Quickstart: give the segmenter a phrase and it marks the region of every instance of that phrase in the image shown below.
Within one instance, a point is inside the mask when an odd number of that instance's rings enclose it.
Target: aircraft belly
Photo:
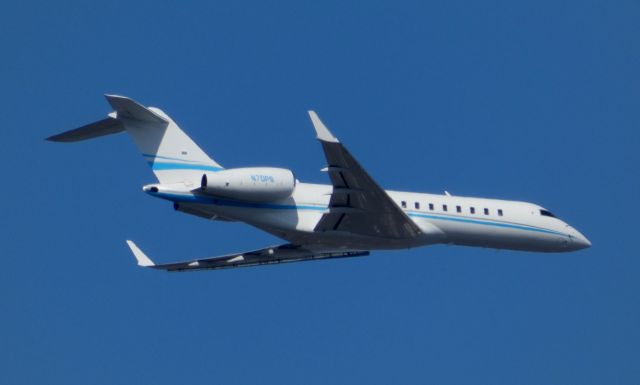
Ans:
[[[383,250],[404,249],[427,245],[435,243],[432,239],[422,236],[410,239],[399,239],[364,236],[348,233],[335,231],[317,232],[300,232],[294,231],[281,236],[290,242],[297,244],[311,244],[317,247],[322,248],[353,250]],[[262,230],[271,232],[267,228]]]
[[[532,228],[527,230],[524,226],[513,224],[501,223],[494,225],[481,225],[473,223],[440,223],[441,221],[436,221],[439,228],[441,228],[446,235],[446,243],[460,245],[502,249],[551,252],[556,251],[561,251],[567,241],[566,237],[562,235],[554,234],[547,230]]]
[[[245,208],[224,206],[208,204],[189,204],[189,207],[209,214],[211,219],[222,218],[230,220],[241,221],[295,244],[313,245],[322,248],[330,248],[350,250],[381,250],[409,248],[442,242],[442,233],[437,227],[427,224],[422,224],[421,229],[425,232],[421,236],[411,239],[382,238],[358,235],[346,232],[336,231],[329,231],[319,232],[313,231],[325,212],[318,210],[290,210],[255,208]],[[189,213],[187,210],[179,210]]]

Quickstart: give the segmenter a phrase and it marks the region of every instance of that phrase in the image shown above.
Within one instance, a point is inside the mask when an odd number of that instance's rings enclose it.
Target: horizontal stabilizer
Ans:
[[[125,129],[124,125],[118,120],[110,117],[93,123],[91,123],[76,129],[71,130],[46,138],[46,140],[57,142],[73,142],[86,140],[107,135],[114,134],[124,131]]]
[[[109,103],[117,113],[117,118],[122,118],[136,120],[153,123],[162,123],[167,124],[169,121],[165,118],[131,99],[123,96],[113,95],[104,95]]]

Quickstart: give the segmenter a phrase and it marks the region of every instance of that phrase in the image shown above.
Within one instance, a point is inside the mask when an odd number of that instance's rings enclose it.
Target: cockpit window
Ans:
[[[540,213],[542,216],[546,216],[556,218],[556,216],[549,211],[547,210],[542,209],[541,208]]]

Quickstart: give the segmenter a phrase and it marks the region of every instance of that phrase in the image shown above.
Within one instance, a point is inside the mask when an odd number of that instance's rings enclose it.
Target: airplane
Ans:
[[[170,271],[186,271],[262,265],[267,264],[365,256],[376,250],[397,250],[437,244],[444,244],[538,252],[566,252],[588,248],[592,245],[585,236],[541,206],[526,202],[458,196],[384,190],[369,174],[323,123],[314,111],[308,112],[325,155],[327,164],[322,170],[328,174],[331,184],[300,183],[291,170],[269,167],[225,168],[211,158],[179,128],[167,114],[155,107],[146,107],[127,97],[115,95],[104,95],[113,110],[105,119],[47,138],[55,142],[75,142],[127,131],[156,176],[158,183],[145,185],[142,190],[151,196],[169,201],[177,211],[211,220],[243,222],[285,240],[286,243],[257,250],[172,263],[156,264],[131,240],[126,241],[139,266]]]

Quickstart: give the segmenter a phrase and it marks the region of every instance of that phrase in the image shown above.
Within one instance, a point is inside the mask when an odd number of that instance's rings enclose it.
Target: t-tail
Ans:
[[[156,176],[159,182],[163,184],[183,183],[199,185],[204,172],[213,172],[222,170],[221,166],[207,155],[190,137],[185,134],[173,120],[160,109],[152,107],[146,107],[129,98],[115,95],[104,95],[115,111],[111,112],[105,119],[47,138],[47,140],[59,142],[72,142],[85,140],[126,131],[131,137]]]

